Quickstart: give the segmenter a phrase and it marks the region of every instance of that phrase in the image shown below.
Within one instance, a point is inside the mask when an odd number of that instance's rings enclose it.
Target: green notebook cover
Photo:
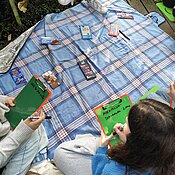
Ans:
[[[170,21],[175,22],[175,17],[173,15],[173,8],[169,8],[164,5],[163,2],[158,2],[160,3],[156,3],[156,5],[160,10]]]
[[[104,132],[107,136],[111,135],[114,131],[114,129],[113,129],[116,123],[122,123],[122,124],[126,123],[126,118],[128,115],[128,113],[132,105],[128,95],[126,94],[124,94],[124,95],[117,99],[113,101],[103,105],[97,107],[94,111],[101,126]],[[110,146],[112,146],[116,144],[119,140],[119,136],[117,134],[110,142]]]
[[[116,123],[120,123],[124,124],[126,122],[126,118],[132,105],[131,101],[128,95],[126,94],[124,94],[124,95],[113,101],[103,105],[99,106],[94,109],[94,111],[99,122],[102,128],[102,129],[107,136],[111,135],[114,131],[114,129],[113,129]],[[154,93],[161,88],[158,86],[153,86],[150,90],[143,95],[136,103],[140,100],[145,99],[150,93]],[[119,137],[116,135],[110,142],[110,146],[112,146],[119,142]]]
[[[5,115],[7,119],[10,123],[12,128],[14,128],[18,125],[21,120],[21,119],[25,119],[31,115],[36,111],[39,111],[41,108],[47,101],[51,96],[52,94],[50,90],[40,81],[37,75],[34,75],[27,84],[21,91],[17,96],[14,101],[15,105],[14,107],[11,107],[9,112],[5,114]]]

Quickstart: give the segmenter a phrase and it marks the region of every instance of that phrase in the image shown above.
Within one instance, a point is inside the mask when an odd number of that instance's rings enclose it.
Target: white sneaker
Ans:
[[[68,5],[70,2],[72,6],[74,2],[74,0],[58,0],[58,2],[62,5]]]
[[[108,9],[108,7],[111,3],[111,0],[86,0],[90,6],[99,12],[103,14],[106,13],[107,13]]]
[[[37,173],[41,175],[64,175],[55,165],[54,166],[50,160],[46,160],[41,163],[36,165],[34,164],[31,165],[29,172]]]

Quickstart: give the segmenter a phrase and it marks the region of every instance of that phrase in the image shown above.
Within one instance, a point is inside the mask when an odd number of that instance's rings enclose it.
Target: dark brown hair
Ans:
[[[127,140],[125,144],[119,144],[112,148],[108,150],[108,154],[111,159],[128,166],[130,168],[132,168],[141,172],[147,170],[151,170],[157,175],[175,175],[175,110],[164,104],[160,102],[150,99],[146,99],[132,106],[129,112],[128,119],[129,126],[131,133],[127,135]]]

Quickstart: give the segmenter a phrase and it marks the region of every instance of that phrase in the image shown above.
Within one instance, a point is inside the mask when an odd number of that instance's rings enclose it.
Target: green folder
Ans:
[[[122,123],[122,124],[126,123],[126,118],[128,115],[128,113],[132,105],[128,95],[126,94],[124,94],[124,95],[117,99],[113,101],[103,105],[97,107],[94,111],[101,126],[104,132],[107,136],[111,135],[114,131],[114,129],[113,129],[116,123]],[[110,146],[112,146],[116,144],[119,140],[119,136],[117,134],[110,142]]]
[[[5,115],[7,119],[11,125],[12,128],[14,128],[18,125],[21,120],[21,119],[25,119],[30,116],[35,112],[40,110],[42,107],[48,100],[51,96],[52,94],[50,90],[40,81],[37,75],[34,75],[27,84],[21,91],[15,99],[14,104],[15,102],[15,106],[10,108],[10,111],[7,113]]]
[[[122,124],[126,123],[126,118],[132,105],[131,101],[128,95],[126,94],[124,94],[124,95],[113,101],[103,105],[101,105],[95,108],[94,111],[98,120],[98,121],[100,124],[102,129],[107,136],[111,135],[114,131],[114,127],[116,123],[122,123]],[[145,99],[150,93],[154,93],[161,88],[158,86],[154,86],[137,101],[136,103],[140,100]],[[109,145],[112,146],[118,143],[119,141],[120,140],[118,135],[117,135],[110,141]]]

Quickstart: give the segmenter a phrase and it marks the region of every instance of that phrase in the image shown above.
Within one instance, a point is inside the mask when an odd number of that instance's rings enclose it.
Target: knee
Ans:
[[[53,159],[56,166],[59,167],[59,166],[62,161],[63,163],[66,157],[66,154],[64,149],[62,147],[58,146],[54,153],[54,155]]]
[[[39,144],[45,146],[43,145],[47,146],[48,144],[48,138],[45,130],[43,126],[44,125],[40,125],[34,132],[32,136],[33,137],[35,137],[35,139],[38,143]]]

